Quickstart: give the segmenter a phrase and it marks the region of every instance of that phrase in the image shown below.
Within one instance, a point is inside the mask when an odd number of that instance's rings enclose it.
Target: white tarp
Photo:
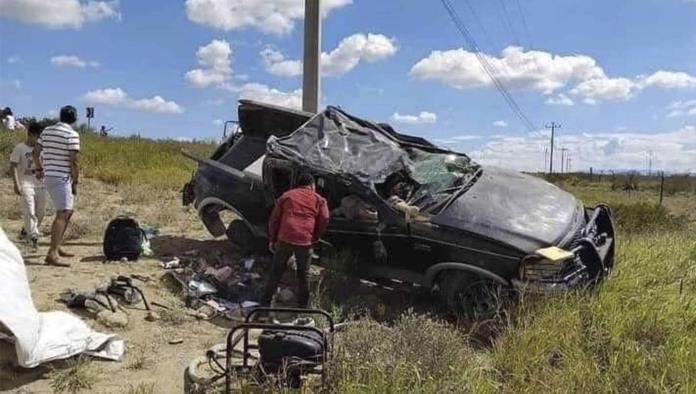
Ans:
[[[67,358],[82,353],[113,360],[120,360],[124,351],[124,341],[115,335],[102,334],[94,331],[76,316],[62,311],[38,312],[33,303],[25,266],[19,251],[11,242],[0,227],[0,323],[13,334],[19,366],[31,368],[50,361]]]

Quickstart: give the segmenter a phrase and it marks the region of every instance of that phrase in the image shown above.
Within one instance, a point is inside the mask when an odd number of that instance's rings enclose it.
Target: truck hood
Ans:
[[[482,174],[469,190],[460,196],[439,214],[432,219],[432,223],[455,228],[480,235],[512,246],[524,252],[529,253],[539,248],[559,244],[579,225],[582,218],[582,207],[575,197],[552,184],[539,178],[500,168],[482,166]]]

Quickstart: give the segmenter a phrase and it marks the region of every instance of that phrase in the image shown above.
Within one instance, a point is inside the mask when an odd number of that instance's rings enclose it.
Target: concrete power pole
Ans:
[[[554,122],[552,122],[551,125],[546,125],[546,129],[551,129],[550,155],[549,168],[549,174],[552,175],[553,173],[553,165],[554,145],[554,141],[555,131],[557,128],[561,128],[561,125]]]
[[[565,162],[565,152],[569,150],[568,149],[564,147],[562,148],[561,149],[561,173],[563,173],[567,170],[564,168]]]
[[[304,111],[314,113],[318,112],[318,108],[320,96],[320,65],[321,43],[321,23],[320,0],[305,0],[304,41],[303,80],[303,91],[302,98]]]

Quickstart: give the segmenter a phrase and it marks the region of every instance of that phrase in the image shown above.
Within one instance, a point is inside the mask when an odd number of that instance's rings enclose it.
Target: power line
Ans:
[[[497,0],[500,5],[500,6],[503,11],[503,19],[509,31],[513,38],[513,42],[518,46],[520,45],[520,42],[510,18],[507,8],[505,4],[505,0]]]
[[[530,32],[526,19],[524,11],[521,5],[520,0],[515,0],[522,24],[528,43],[529,48],[527,49],[532,49],[534,46],[532,41]]]
[[[474,8],[471,4],[469,0],[464,0],[464,4],[465,3],[469,11],[479,25],[484,37],[493,50],[496,51],[499,46],[495,40],[488,33],[485,27]]]
[[[497,78],[495,69],[481,52],[479,47],[468,29],[459,16],[456,11],[448,0],[440,0],[445,8],[458,31],[461,33],[471,50],[473,50],[480,64],[491,80],[496,88],[503,97],[510,108],[530,132],[536,132],[537,128],[524,113],[501,81]]]

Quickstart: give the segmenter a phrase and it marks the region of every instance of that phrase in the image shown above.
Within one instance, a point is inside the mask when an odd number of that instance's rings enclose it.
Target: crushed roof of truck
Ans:
[[[347,174],[357,178],[363,182],[381,183],[390,175],[399,171],[412,172],[413,164],[408,153],[394,137],[379,124],[355,117],[338,108],[330,106],[323,111],[317,114],[290,135],[282,138],[270,138],[267,147],[268,153],[282,156],[304,166],[314,169],[336,174]]]

